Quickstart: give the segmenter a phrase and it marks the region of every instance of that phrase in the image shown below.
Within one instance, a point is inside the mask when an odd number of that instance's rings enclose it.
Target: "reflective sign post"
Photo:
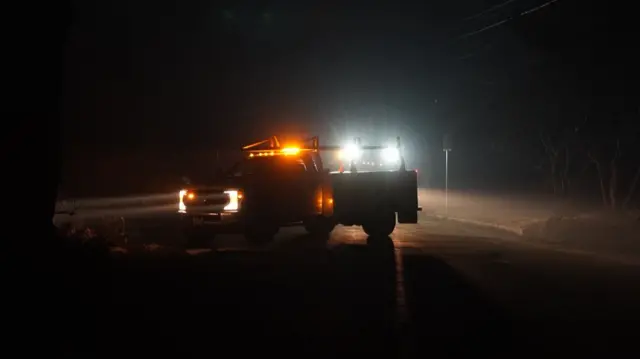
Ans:
[[[445,214],[448,214],[448,161],[449,153],[451,150],[451,139],[449,135],[445,135],[443,141],[443,150],[445,153]]]
[[[448,214],[448,159],[448,155],[450,151],[449,149],[444,149],[445,155],[445,213]]]

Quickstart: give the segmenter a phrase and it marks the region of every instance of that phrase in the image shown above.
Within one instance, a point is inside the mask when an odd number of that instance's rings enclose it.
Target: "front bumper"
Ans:
[[[179,212],[183,225],[187,228],[205,228],[217,231],[218,232],[227,232],[232,233],[242,229],[240,212],[196,212],[186,211],[184,212]]]

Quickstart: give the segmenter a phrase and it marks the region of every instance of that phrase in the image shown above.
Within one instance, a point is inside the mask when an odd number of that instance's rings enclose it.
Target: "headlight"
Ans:
[[[400,154],[398,149],[394,147],[388,147],[384,149],[383,149],[382,153],[383,161],[388,162],[395,162],[399,161],[400,157]]]
[[[223,192],[229,196],[229,202],[224,208],[225,211],[238,211],[242,197],[242,193],[240,191],[236,190],[228,190]]]
[[[180,190],[179,193],[179,200],[178,211],[181,213],[185,213],[186,211],[186,207],[184,203],[184,198],[187,193],[187,190]]]

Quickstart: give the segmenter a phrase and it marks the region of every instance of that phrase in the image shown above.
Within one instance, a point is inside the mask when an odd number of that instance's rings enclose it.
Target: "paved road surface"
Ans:
[[[300,228],[283,229],[275,243],[263,248],[246,246],[240,237],[221,237],[207,249],[184,251],[158,249],[146,254],[117,255],[91,279],[100,313],[91,323],[97,323],[98,332],[82,330],[74,341],[115,354],[166,355],[267,355],[293,353],[301,357],[349,354],[396,357],[401,356],[509,355],[528,356],[557,353],[560,347],[576,353],[610,352],[621,348],[620,343],[637,338],[640,315],[640,266],[611,262],[526,244],[511,235],[494,230],[424,217],[419,225],[400,225],[390,239],[369,242],[359,228],[337,228],[328,242],[307,237]],[[176,232],[167,229],[166,222],[157,221],[138,232],[138,238],[169,245]]]

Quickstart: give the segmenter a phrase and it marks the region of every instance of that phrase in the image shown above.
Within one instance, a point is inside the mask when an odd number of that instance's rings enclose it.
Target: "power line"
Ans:
[[[523,16],[528,14],[539,10],[559,0],[551,0],[539,6],[533,8],[524,12],[520,13],[520,16]]]
[[[513,19],[513,16],[509,18],[505,19],[485,27],[480,29],[463,35],[458,38],[459,39],[463,39],[477,34],[483,32],[492,28],[497,27]]]
[[[485,31],[502,25],[516,18],[521,16],[525,16],[542,9],[560,0],[550,0],[540,5],[527,10],[522,12],[515,16],[509,17],[507,18],[480,29],[469,32],[458,37],[459,40],[473,36]]]
[[[516,0],[508,0],[504,2],[493,6],[476,14],[466,18],[462,21],[466,21],[471,20],[477,18],[494,11],[507,5],[513,2],[518,1]]]

